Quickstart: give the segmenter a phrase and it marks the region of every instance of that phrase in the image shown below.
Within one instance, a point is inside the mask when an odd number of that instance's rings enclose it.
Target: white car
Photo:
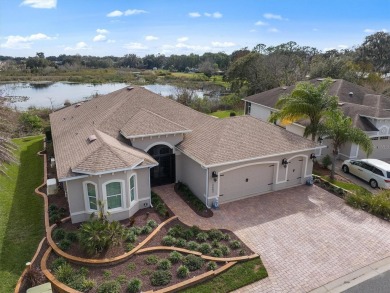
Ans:
[[[352,174],[368,182],[372,188],[377,188],[390,189],[390,164],[380,160],[376,159],[367,159],[355,160],[344,160],[342,167],[343,172]]]

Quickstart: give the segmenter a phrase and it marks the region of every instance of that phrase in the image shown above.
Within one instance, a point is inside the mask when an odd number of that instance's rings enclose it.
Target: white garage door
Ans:
[[[302,183],[303,162],[303,157],[296,157],[289,161],[287,173],[287,181],[286,186],[294,186]]]
[[[380,137],[375,137],[371,138],[371,139],[373,146],[373,151],[371,155],[368,157],[372,158],[381,159],[386,159],[390,158],[390,138],[387,136],[384,136]],[[366,158],[366,156],[365,152],[360,149],[362,148],[359,148],[359,158]]]
[[[220,203],[223,203],[236,200],[241,198],[266,192],[272,190],[273,179],[274,175],[274,164],[267,163],[269,164],[260,164],[244,167],[221,173],[220,182],[220,195],[219,199]]]

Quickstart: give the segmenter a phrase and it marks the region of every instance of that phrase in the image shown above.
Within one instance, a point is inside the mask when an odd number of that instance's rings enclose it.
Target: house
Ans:
[[[140,209],[151,206],[151,187],[180,181],[188,185],[193,192],[209,207],[217,200],[222,203],[302,184],[312,175],[312,156],[319,146],[313,142],[267,122],[260,121],[250,116],[232,117],[224,119],[219,119],[196,111],[172,100],[153,93],[141,87],[129,87],[58,110],[50,115],[54,150],[58,180],[62,182],[68,199],[72,222],[85,221],[97,208],[98,201],[103,201],[105,209],[109,212],[111,219],[116,220],[128,218]]]
[[[329,94],[339,97],[339,107],[344,114],[352,118],[354,126],[361,129],[371,138],[374,148],[373,152],[370,157],[378,159],[386,159],[390,158],[390,98],[385,96],[376,94],[371,90],[350,82],[336,78],[329,89]],[[280,87],[244,98],[245,104],[245,113],[263,121],[268,121],[269,116],[276,111],[275,105],[281,95],[287,94],[291,93],[295,86]],[[343,146],[340,152],[340,157],[344,159],[361,158],[366,158],[366,153],[360,149],[358,145],[350,143]],[[287,130],[302,136],[308,121],[300,121],[284,126]],[[308,81],[315,84],[319,84],[324,79],[315,79]],[[322,154],[330,153],[330,148],[323,150]],[[323,145],[329,145],[329,141],[325,139]]]

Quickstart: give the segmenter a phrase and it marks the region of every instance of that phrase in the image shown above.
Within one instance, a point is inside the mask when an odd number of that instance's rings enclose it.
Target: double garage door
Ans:
[[[390,138],[389,136],[386,136],[382,137],[375,137],[371,138],[371,139],[373,146],[373,150],[372,154],[370,154],[369,158],[384,159],[389,159],[390,157]],[[367,157],[365,152],[360,148],[359,147],[359,152],[358,157],[361,158],[365,158]]]
[[[219,202],[222,203],[228,202],[255,195],[265,193],[273,190],[273,186],[276,181],[276,164],[269,163],[265,164],[258,164],[239,168],[224,172],[221,172]],[[284,184],[284,187],[299,185],[301,182],[303,158],[299,157],[289,161],[287,169],[282,168],[279,172],[287,173],[287,180]]]

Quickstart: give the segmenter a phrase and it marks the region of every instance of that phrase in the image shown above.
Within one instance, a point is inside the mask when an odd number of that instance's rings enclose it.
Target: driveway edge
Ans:
[[[371,264],[346,275],[308,292],[313,293],[323,293],[327,292],[336,293],[342,292],[363,282],[390,270],[390,257],[386,257],[386,258]]]

